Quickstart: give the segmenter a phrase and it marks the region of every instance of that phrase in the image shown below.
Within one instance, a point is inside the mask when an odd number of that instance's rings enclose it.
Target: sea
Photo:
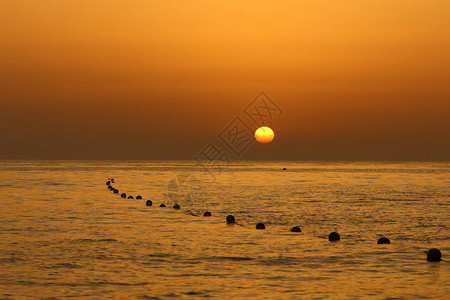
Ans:
[[[450,299],[450,162],[276,161],[241,161],[220,165],[201,165],[193,161],[0,161],[0,299],[199,299]],[[437,247],[442,253],[442,262],[427,262],[426,250]],[[329,242],[328,234],[335,231],[340,234],[340,240]],[[379,237],[387,237],[391,244],[376,244]],[[226,224],[227,215],[235,216],[236,224]],[[265,230],[255,229],[256,223],[264,223]],[[301,227],[301,232],[290,232],[293,226]],[[202,216],[207,210],[212,216]],[[177,203],[181,209],[172,208]]]

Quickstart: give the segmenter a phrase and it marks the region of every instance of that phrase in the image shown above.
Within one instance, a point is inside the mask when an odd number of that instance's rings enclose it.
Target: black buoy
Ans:
[[[128,196],[128,199],[134,199],[133,196],[129,195],[131,196]]]
[[[229,224],[234,224],[235,222],[235,217],[232,215],[228,215],[226,218],[226,222]]]
[[[328,237],[329,241],[338,241],[340,240],[340,236],[339,233],[335,232],[331,232],[333,233],[330,233]]]
[[[112,177],[110,181],[113,183],[114,183],[114,179]]]
[[[124,193],[122,193],[121,196],[122,198],[126,198],[126,194]]]
[[[110,190],[112,190],[114,188],[110,185],[109,184],[107,188]]]
[[[136,195],[136,199],[142,199],[142,196],[138,195],[137,197]]]
[[[208,212],[204,212],[203,216],[208,217],[206,216],[211,216],[212,215],[211,212],[207,211]]]
[[[441,260],[441,251],[439,249],[435,248],[432,248],[427,251],[427,261],[434,262],[442,261]]]
[[[146,202],[146,206],[152,206],[152,201],[151,200],[147,200]]]
[[[283,171],[288,170],[285,168],[283,168]]]
[[[377,244],[390,244],[390,240],[386,237],[382,237],[378,239]]]
[[[298,226],[294,226],[296,227],[292,227],[290,231],[293,232],[301,232],[301,228]]]
[[[119,193],[119,190],[118,189],[114,189],[114,193]]]
[[[174,204],[173,207],[175,209],[180,209],[180,205],[178,204]]]
[[[111,183],[111,181],[107,181],[106,184],[107,185],[109,186]]]
[[[257,224],[256,225],[256,229],[262,229],[260,230],[265,229],[265,225],[263,223],[259,223]]]
[[[166,207],[166,205],[164,204],[162,204],[158,207]]]

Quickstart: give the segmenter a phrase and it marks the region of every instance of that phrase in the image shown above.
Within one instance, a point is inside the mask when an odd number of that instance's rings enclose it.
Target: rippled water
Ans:
[[[243,162],[218,168],[208,173],[191,162],[85,162],[63,161],[18,162],[4,161],[0,165],[0,298],[48,298],[72,297],[95,298],[140,298],[144,299],[213,297],[222,298],[303,298],[307,299],[396,298],[408,299],[417,298],[446,299],[450,293],[450,231],[450,163],[296,162]],[[143,195],[143,200],[124,199],[108,190],[105,181],[112,176],[115,180],[114,187],[130,195]],[[444,262],[426,262],[424,251],[432,247],[442,249]],[[326,237],[332,230],[341,233],[341,242],[329,242]],[[379,236],[387,236],[392,240],[390,245],[376,245]],[[239,224],[227,225],[224,218],[232,213]],[[302,228],[302,233],[292,233],[288,230],[296,224]],[[266,230],[253,229],[257,222],[266,223]],[[175,201],[181,205],[181,211],[170,208]],[[201,216],[208,209],[214,216],[207,218]],[[147,199],[153,200],[153,207],[144,206]],[[166,202],[167,208],[157,207]]]

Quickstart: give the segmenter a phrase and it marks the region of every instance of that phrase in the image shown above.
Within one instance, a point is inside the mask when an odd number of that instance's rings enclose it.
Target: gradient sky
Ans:
[[[244,159],[450,160],[450,1],[389,0],[383,1],[298,1],[225,1],[67,0],[1,0],[0,8],[0,159],[190,159],[213,138],[263,89],[285,110],[283,116],[270,124],[275,132],[275,141],[265,145],[256,144],[245,153]]]

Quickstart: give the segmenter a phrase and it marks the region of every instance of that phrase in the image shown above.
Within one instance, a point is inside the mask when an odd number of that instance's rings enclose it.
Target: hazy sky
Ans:
[[[244,159],[323,159],[450,160],[450,1],[389,0],[383,1],[312,0],[308,1],[234,1],[66,0],[0,0],[0,158],[91,159],[190,159],[223,129],[263,89],[285,112],[270,124],[276,135],[274,142],[265,145],[255,144],[244,155]]]

